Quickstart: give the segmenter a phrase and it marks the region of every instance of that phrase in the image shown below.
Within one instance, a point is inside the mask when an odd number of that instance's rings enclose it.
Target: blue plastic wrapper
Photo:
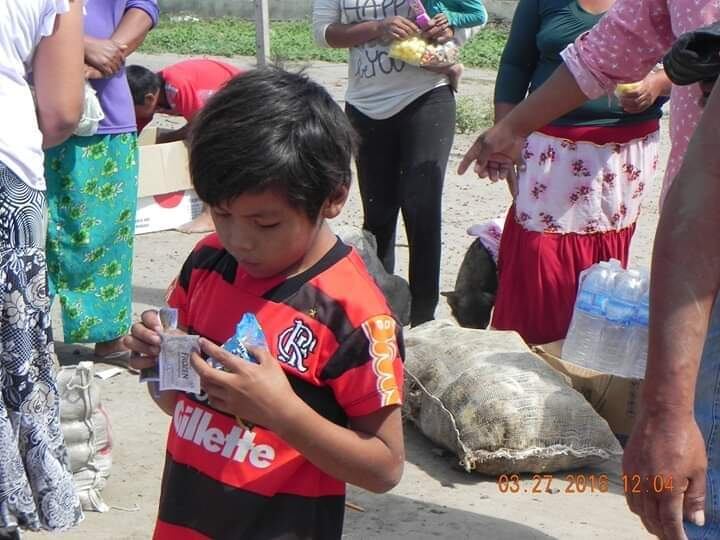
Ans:
[[[250,362],[258,363],[256,359],[248,351],[246,345],[261,348],[267,348],[267,342],[263,331],[255,315],[251,313],[245,313],[239,323],[237,324],[235,334],[223,344],[223,348],[232,354],[240,357]],[[220,367],[220,363],[213,359],[209,359],[214,367]]]

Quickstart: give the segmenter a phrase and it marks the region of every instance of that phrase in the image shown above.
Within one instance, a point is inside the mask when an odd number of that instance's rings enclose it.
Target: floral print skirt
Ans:
[[[535,133],[528,138],[524,151],[525,169],[519,174],[517,195],[504,226],[499,253],[499,281],[492,326],[497,330],[515,330],[529,343],[542,344],[564,339],[570,324],[581,271],[600,261],[614,258],[627,265],[630,246],[646,187],[655,177],[658,161],[658,131],[623,142],[623,128],[599,128],[599,132],[606,138],[622,141],[601,144]]]
[[[518,192],[516,200],[516,218],[523,228],[530,231],[559,234],[567,233],[592,234],[625,229],[636,222],[648,183],[654,180],[659,162],[659,132],[655,131],[649,135],[623,143],[598,144],[584,141],[574,141],[537,132],[528,137],[523,154],[525,168],[518,177]]]
[[[97,135],[90,137],[74,137],[46,153],[46,174],[48,190],[49,222],[47,246],[48,266],[52,289],[61,301],[65,342],[81,343],[110,341],[125,334],[131,325],[132,267],[138,174],[136,133],[116,135]]]
[[[2,384],[2,398],[0,402],[0,529],[19,527],[34,529],[62,530],[72,527],[82,519],[80,503],[76,494],[60,424],[59,396],[54,373],[50,309],[44,248],[45,210],[45,194],[26,185],[4,165],[0,163],[0,297],[0,380]]]

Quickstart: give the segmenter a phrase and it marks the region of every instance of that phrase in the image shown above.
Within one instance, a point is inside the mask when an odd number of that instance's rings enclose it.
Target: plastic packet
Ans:
[[[185,334],[178,331],[178,311],[173,308],[163,308],[158,311],[163,331],[161,338],[161,350],[156,366],[141,370],[140,377],[140,382],[151,383],[157,383],[159,391],[174,390],[195,393],[201,393],[200,380],[199,376],[192,366],[191,357],[193,352],[200,353],[198,336]]]
[[[444,44],[431,44],[416,35],[402,40],[396,40],[390,45],[389,52],[390,57],[403,61],[409,64],[424,67],[445,67],[457,63],[459,56],[459,50],[456,44],[451,41]]]
[[[84,94],[84,101],[82,115],[74,134],[80,136],[92,136],[97,132],[100,123],[105,117],[105,115],[95,91],[93,87],[86,80]]]
[[[257,359],[248,351],[247,346],[250,346],[267,349],[267,342],[263,331],[255,315],[251,313],[245,313],[240,321],[236,326],[235,333],[223,345],[223,349],[236,356],[240,357],[249,362],[257,363]],[[255,425],[242,418],[235,416],[236,422],[245,429],[252,429]],[[218,361],[209,357],[208,362],[217,369],[223,370],[224,366]]]
[[[200,354],[199,335],[183,335],[163,334],[162,339],[161,351],[158,362],[159,368],[159,391],[176,390],[197,394],[201,393],[201,384],[200,377],[192,365],[191,359],[192,353]]]
[[[409,0],[409,4],[412,10],[416,14],[415,21],[416,25],[423,30],[427,28],[430,24],[431,19],[427,13],[425,8],[421,0]]]
[[[251,313],[245,313],[240,321],[236,326],[235,334],[228,339],[223,345],[223,348],[232,354],[240,357],[247,361],[257,363],[257,361],[249,352],[246,345],[261,348],[267,348],[267,342],[263,331],[255,315]],[[209,361],[215,368],[222,369],[222,364],[214,359],[210,358]]]

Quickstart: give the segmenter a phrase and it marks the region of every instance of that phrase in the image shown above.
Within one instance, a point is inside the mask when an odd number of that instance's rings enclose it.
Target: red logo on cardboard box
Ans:
[[[183,198],[185,191],[178,191],[176,192],[158,195],[154,195],[153,198],[156,203],[163,208],[170,209],[179,206]]]

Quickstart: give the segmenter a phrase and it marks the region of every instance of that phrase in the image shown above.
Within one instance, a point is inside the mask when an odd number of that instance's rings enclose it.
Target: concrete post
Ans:
[[[270,62],[270,33],[269,0],[255,0],[256,37],[257,67],[266,67]]]

